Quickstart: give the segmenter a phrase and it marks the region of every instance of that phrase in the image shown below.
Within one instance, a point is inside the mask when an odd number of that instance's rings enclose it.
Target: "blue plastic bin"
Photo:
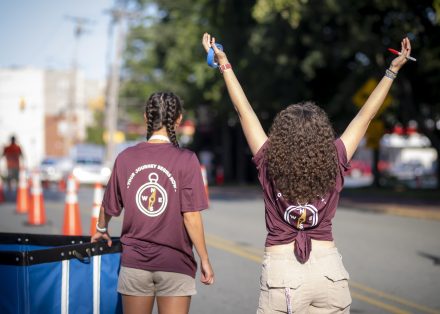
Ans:
[[[118,238],[113,240],[113,245],[109,248],[105,242],[91,244],[90,237],[26,234],[0,233],[0,314],[32,314],[36,313],[59,314],[103,314],[122,313],[121,297],[117,292],[117,280],[119,271],[121,246]]]

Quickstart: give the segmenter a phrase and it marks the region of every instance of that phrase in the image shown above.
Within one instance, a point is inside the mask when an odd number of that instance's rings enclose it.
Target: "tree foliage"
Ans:
[[[440,54],[440,0],[429,1],[395,0],[356,1],[344,0],[225,0],[221,1],[195,0],[139,0],[133,2],[139,11],[145,12],[146,17],[132,25],[125,57],[123,96],[137,98],[141,103],[150,92],[160,89],[170,89],[182,96],[189,111],[203,104],[209,104],[209,109],[215,118],[213,125],[225,125],[236,128],[236,117],[218,72],[207,67],[204,52],[200,44],[201,35],[206,31],[214,35],[224,46],[230,60],[251,102],[267,129],[275,113],[288,104],[304,100],[315,100],[328,112],[338,131],[342,130],[358,109],[352,102],[353,96],[369,78],[380,78],[393,57],[385,48],[393,47],[398,49],[402,38],[407,35],[412,41],[414,55],[419,61],[415,63],[411,62],[403,68],[392,90],[393,103],[383,117],[389,127],[399,122],[405,125],[411,119],[416,119],[421,130],[428,135],[435,147],[440,151],[440,131],[434,126],[440,119]]]

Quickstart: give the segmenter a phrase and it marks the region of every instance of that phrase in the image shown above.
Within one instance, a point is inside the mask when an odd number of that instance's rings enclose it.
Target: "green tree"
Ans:
[[[162,0],[154,1],[132,1],[142,11],[151,13],[146,18],[132,26],[126,51],[123,96],[144,99],[151,92],[158,89],[171,89],[183,97],[190,111],[204,104],[216,119],[211,123],[216,132],[212,133],[213,141],[220,149],[227,177],[242,180],[248,154],[236,117],[219,74],[206,66],[204,52],[200,45],[200,37],[205,30],[215,35],[225,48],[249,98],[267,130],[275,113],[288,104],[308,99],[315,100],[328,112],[338,132],[344,128],[358,110],[352,103],[353,96],[369,77],[380,78],[393,57],[385,51],[388,46],[398,48],[402,37],[408,35],[412,41],[414,54],[420,61],[406,65],[392,89],[393,105],[381,116],[388,126],[413,119],[418,121],[420,130],[428,136],[440,155],[440,133],[434,124],[440,120],[439,73],[440,68],[438,39],[440,34],[439,19],[440,1],[411,1],[377,0],[373,1],[325,0],[278,0],[238,1],[228,0],[212,2],[207,0],[179,1]]]
[[[90,143],[102,145],[104,144],[103,138],[103,134],[104,130],[103,127],[104,119],[104,115],[103,111],[97,110],[94,113],[94,124],[91,126],[87,127],[87,142]]]
[[[292,35],[300,41],[295,46],[300,49],[294,53],[301,58],[299,66],[302,75],[309,83],[315,99],[325,106],[340,131],[346,125],[356,109],[350,100],[358,87],[369,77],[378,77],[394,56],[386,55],[386,47],[398,47],[401,38],[406,35],[412,40],[413,51],[419,60],[416,64],[409,63],[403,70],[391,92],[394,99],[393,105],[382,118],[390,127],[400,121],[405,126],[409,120],[417,120],[420,131],[428,137],[440,157],[440,129],[434,125],[440,118],[439,89],[434,87],[440,84],[439,72],[440,68],[439,56],[440,48],[436,39],[440,37],[440,1],[393,1],[389,0],[363,1],[311,1],[259,0],[254,8],[253,14],[260,24],[272,28],[275,22],[282,20],[289,24]],[[440,188],[440,166],[437,174]]]

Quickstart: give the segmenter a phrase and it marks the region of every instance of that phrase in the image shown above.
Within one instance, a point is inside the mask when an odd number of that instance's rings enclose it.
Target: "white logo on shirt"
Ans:
[[[148,177],[149,181],[141,186],[136,193],[136,204],[139,210],[144,214],[150,217],[156,217],[162,214],[165,210],[167,205],[168,199],[167,193],[165,189],[159,184],[157,182],[159,178],[158,174],[153,172],[154,173],[150,173]]]
[[[305,223],[307,227],[313,227],[317,225],[318,221],[318,211],[316,207],[312,205],[308,204],[307,205],[289,206],[286,210],[284,214],[284,220],[298,229],[303,230]]]

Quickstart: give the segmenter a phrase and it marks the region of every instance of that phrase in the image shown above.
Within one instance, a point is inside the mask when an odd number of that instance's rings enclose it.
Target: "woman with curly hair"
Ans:
[[[348,285],[349,276],[333,240],[332,231],[332,220],[335,215],[344,181],[343,177],[349,167],[349,162],[353,155],[373,118],[382,104],[399,70],[407,61],[411,51],[409,39],[405,37],[401,43],[401,54],[392,61],[384,76],[361,109],[340,137],[336,138],[333,129],[325,112],[311,101],[291,105],[277,114],[267,136],[240,85],[224,52],[218,49],[213,38],[205,32],[201,41],[206,51],[213,49],[220,71],[223,75],[230,97],[238,114],[247,141],[253,155],[253,159],[258,171],[258,177],[263,189],[267,235],[260,284],[260,295],[257,313],[350,313],[351,297]]]

